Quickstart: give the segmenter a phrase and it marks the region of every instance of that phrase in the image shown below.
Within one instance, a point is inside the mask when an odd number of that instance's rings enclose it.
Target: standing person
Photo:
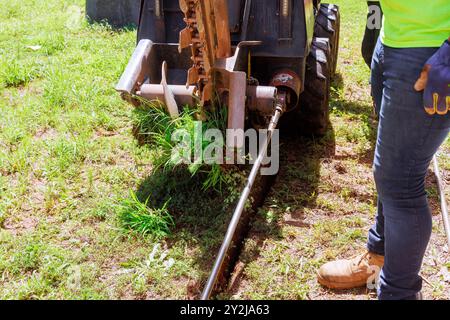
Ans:
[[[321,267],[318,273],[318,281],[327,288],[348,289],[366,285],[377,269],[381,269],[377,296],[382,300],[419,300],[422,287],[422,279],[419,274],[432,229],[432,218],[425,190],[425,177],[433,156],[447,137],[450,130],[450,40],[445,41],[450,35],[450,0],[438,0],[427,2],[420,0],[380,0],[384,15],[383,27],[373,56],[371,81],[374,100],[380,118],[374,164],[374,174],[378,195],[378,207],[376,220],[368,235],[367,252],[353,259],[330,262]]]

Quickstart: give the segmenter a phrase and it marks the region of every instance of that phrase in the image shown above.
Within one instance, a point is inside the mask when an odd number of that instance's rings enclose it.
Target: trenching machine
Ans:
[[[202,299],[208,299],[215,287],[218,274],[229,249],[237,226],[271,140],[271,136],[278,126],[308,134],[323,135],[327,130],[329,119],[330,80],[336,69],[339,40],[339,10],[337,6],[310,0],[141,0],[138,33],[138,44],[116,88],[126,100],[138,105],[142,100],[159,100],[164,104],[168,113],[174,118],[179,116],[180,106],[199,105],[205,109],[211,108],[217,98],[228,110],[228,129],[268,128],[269,134],[254,165],[229,227],[212,272],[202,295]]]

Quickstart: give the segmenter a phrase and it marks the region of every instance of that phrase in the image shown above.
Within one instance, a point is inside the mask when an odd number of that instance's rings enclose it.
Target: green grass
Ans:
[[[199,266],[209,265],[224,233],[232,200],[226,187],[221,194],[214,190],[204,191],[204,182],[209,180],[203,167],[194,179],[187,170],[157,170],[153,162],[160,149],[138,145],[133,135],[136,112],[133,107],[121,100],[114,88],[135,47],[135,29],[115,30],[104,24],[88,24],[84,18],[85,0],[32,0],[25,3],[14,0],[3,3],[0,9],[0,145],[0,299],[65,299],[186,298],[186,284],[201,281],[207,276],[205,268]],[[148,257],[157,245],[161,248],[156,262]],[[212,170],[211,185],[217,185],[218,171]],[[237,172],[232,181],[242,179]]]
[[[177,119],[172,119],[162,106],[158,103],[142,101],[142,105],[134,111],[134,132],[137,139],[140,143],[154,150],[152,162],[156,170],[161,168],[168,172],[180,167],[184,167],[194,176],[201,172],[206,175],[203,185],[205,190],[214,189],[220,191],[227,180],[227,173],[216,160],[224,161],[225,149],[225,144],[223,140],[214,142],[222,151],[222,156],[214,153],[207,155],[206,153],[212,141],[208,140],[205,134],[208,130],[219,130],[224,138],[227,121],[227,109],[221,107],[204,111],[205,116],[209,121],[199,122],[202,111],[199,107],[185,107]],[[178,150],[179,143],[185,140],[186,135],[190,143]],[[196,160],[196,145],[200,145],[201,156]],[[181,131],[182,135],[177,135]],[[175,139],[183,139],[181,141]]]
[[[27,2],[11,1],[3,3],[0,10],[0,150],[0,298],[39,299],[92,299],[140,297],[133,288],[138,268],[129,272],[121,264],[131,259],[139,265],[145,264],[152,247],[160,241],[146,237],[129,237],[121,221],[128,211],[128,227],[136,219],[146,222],[141,226],[150,227],[149,222],[154,222],[161,236],[167,229],[158,215],[164,212],[152,211],[144,207],[146,197],[134,202],[129,198],[130,190],[136,190],[152,171],[152,150],[137,146],[132,135],[133,108],[121,100],[113,88],[125,67],[135,46],[135,30],[112,30],[109,26],[99,24],[89,25],[84,18],[85,1],[36,0]],[[170,249],[169,259],[175,257],[174,272],[167,275],[162,271],[145,283],[144,289],[166,297],[181,297],[186,292],[176,288],[167,291],[163,278],[179,279],[185,277],[189,279],[199,276],[193,268],[197,260],[183,261],[185,243]]]
[[[131,230],[144,237],[152,236],[158,239],[167,237],[171,234],[171,229],[175,224],[173,219],[167,208],[167,202],[160,208],[150,208],[150,197],[144,203],[139,200],[134,192],[131,192],[130,198],[123,201],[120,205],[119,218],[124,228]]]

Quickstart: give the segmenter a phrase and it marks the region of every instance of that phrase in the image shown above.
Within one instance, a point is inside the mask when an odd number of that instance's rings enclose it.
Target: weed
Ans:
[[[11,57],[6,59],[0,63],[0,82],[6,87],[17,87],[25,85],[39,77],[41,73],[39,67],[31,62],[23,62],[18,60],[17,57]]]
[[[227,174],[219,164],[204,164],[203,154],[205,150],[212,141],[205,140],[203,133],[210,129],[217,129],[223,132],[226,128],[227,111],[226,108],[216,108],[211,111],[207,111],[205,115],[208,120],[203,122],[199,122],[199,114],[203,112],[198,108],[184,108],[178,119],[172,119],[167,113],[162,106],[155,103],[143,102],[143,107],[137,108],[134,114],[135,131],[135,135],[142,144],[146,143],[158,149],[152,160],[153,165],[157,168],[162,168],[165,170],[173,170],[179,166],[187,166],[184,162],[185,158],[184,150],[180,150],[180,153],[176,153],[177,141],[173,141],[174,133],[179,130],[184,130],[189,137],[192,144],[190,147],[192,153],[188,155],[192,161],[187,167],[192,176],[200,172],[207,174],[203,186],[205,190],[210,189],[222,190],[222,187],[226,179],[225,175]],[[200,144],[202,148],[201,153],[201,159],[194,160],[195,146],[196,142]],[[200,130],[202,137],[197,137]],[[225,147],[223,140],[221,148]],[[197,125],[201,123],[200,127]]]
[[[119,219],[123,227],[129,230],[131,230],[144,237],[151,236],[158,238],[165,238],[171,234],[171,229],[174,225],[174,221],[167,209],[167,202],[159,209],[154,209],[149,207],[149,198],[143,203],[138,199],[135,193],[131,191],[129,198],[125,200],[120,204]]]

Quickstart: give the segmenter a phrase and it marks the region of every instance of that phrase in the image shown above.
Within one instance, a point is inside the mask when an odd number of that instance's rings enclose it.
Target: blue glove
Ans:
[[[424,91],[424,104],[425,110],[428,114],[433,115],[435,114],[444,115],[450,112],[450,37],[443,45],[427,62],[421,74],[421,76],[417,81],[414,88],[418,91]]]

